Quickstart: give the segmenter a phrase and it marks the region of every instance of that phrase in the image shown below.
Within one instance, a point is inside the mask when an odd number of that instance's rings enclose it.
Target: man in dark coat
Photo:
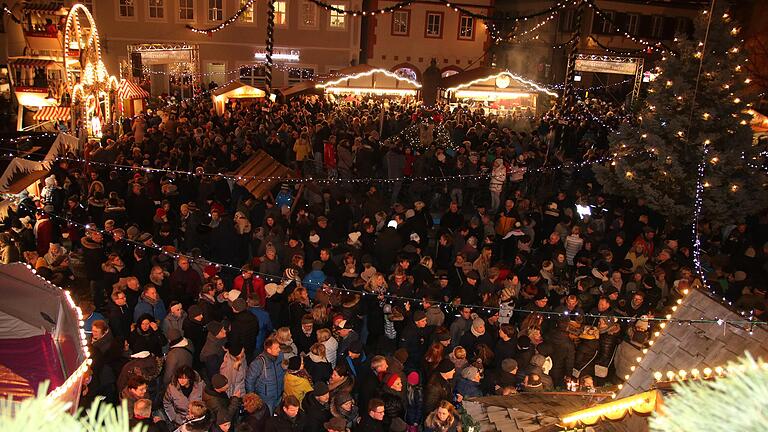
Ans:
[[[433,374],[427,382],[424,392],[424,401],[423,412],[425,417],[437,408],[441,401],[444,400],[451,402],[453,401],[453,387],[452,380],[455,374],[455,366],[450,360],[446,358],[439,363]]]
[[[206,387],[203,393],[203,401],[214,419],[219,418],[220,415],[232,419],[239,409],[241,404],[241,396],[237,389],[231,398],[226,394],[229,387],[229,383],[226,377],[220,374],[212,375],[210,382]]]
[[[125,293],[126,292],[118,291],[113,292],[107,305],[105,316],[108,320],[109,326],[114,337],[124,341],[130,333],[130,328],[132,321],[132,313],[127,304],[127,297]]]
[[[182,325],[183,334],[190,342],[193,348],[195,368],[197,369],[201,364],[200,361],[200,354],[205,343],[206,337],[208,332],[204,324],[202,309],[196,305],[192,305],[188,310],[188,315]]]
[[[565,376],[570,375],[574,365],[575,351],[575,346],[568,334],[568,324],[569,320],[566,318],[559,321],[556,327],[544,337],[545,342],[539,345],[538,350],[540,354],[550,357],[552,362],[552,368],[549,373],[555,387],[563,386]]]
[[[247,302],[242,298],[238,298],[232,304],[232,308],[234,315],[231,324],[228,339],[231,342],[240,343],[245,352],[247,361],[250,363],[255,356],[254,350],[256,346],[256,342],[259,332],[259,321],[257,317],[248,311]]]
[[[185,308],[188,307],[196,301],[199,295],[202,283],[202,279],[199,273],[190,267],[189,261],[187,257],[181,256],[177,262],[178,266],[173,272],[170,277],[170,295],[171,300],[175,300],[181,302]]]
[[[384,423],[383,421],[385,413],[385,404],[381,399],[375,398],[370,400],[367,406],[367,412],[363,415],[361,420],[357,427],[353,429],[356,432],[384,432]]]
[[[295,396],[289,395],[284,398],[283,402],[277,410],[277,414],[269,418],[266,424],[265,432],[303,432],[306,424],[305,414],[300,409],[300,404],[298,400]]]
[[[424,356],[430,333],[427,323],[426,315],[424,311],[416,311],[413,315],[413,321],[406,326],[401,335],[399,341],[399,347],[407,349],[408,355],[408,359],[404,365],[406,371],[418,370],[421,360]]]
[[[304,413],[306,424],[304,432],[324,432],[323,423],[332,418],[329,401],[330,395],[326,382],[317,382],[314,386],[314,390],[305,394],[302,404],[302,409]]]

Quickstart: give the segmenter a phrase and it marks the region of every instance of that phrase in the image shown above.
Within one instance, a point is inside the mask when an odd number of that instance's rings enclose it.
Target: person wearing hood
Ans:
[[[344,391],[336,394],[332,399],[331,408],[331,414],[335,417],[342,418],[346,423],[347,428],[351,429],[358,424],[360,420],[359,409],[352,395],[348,392]]]
[[[480,369],[474,366],[469,366],[462,369],[461,376],[456,385],[455,391],[465,397],[476,397],[483,396],[483,392],[480,383],[482,376]]]
[[[168,340],[169,350],[165,358],[163,378],[162,382],[163,386],[167,386],[171,381],[177,370],[185,365],[191,367],[193,364],[193,350],[189,345],[189,341],[183,336],[180,330],[176,329],[170,329],[166,334]]]
[[[548,361],[546,357],[537,353],[532,356],[530,363],[526,370],[527,377],[534,375],[538,376],[538,379],[541,384],[542,391],[554,391],[554,384],[552,378],[548,375],[549,369],[551,366],[551,361]]]
[[[214,419],[227,419],[232,420],[239,409],[241,404],[241,395],[237,392],[231,397],[227,395],[229,384],[226,377],[220,374],[216,374],[211,377],[210,383],[204,389],[202,399]]]
[[[208,332],[205,343],[200,353],[200,360],[205,367],[205,372],[209,378],[218,373],[222,364],[225,352],[224,349],[227,339],[227,332],[223,325],[217,321],[211,321],[206,325]]]
[[[163,348],[167,342],[166,338],[159,329],[157,324],[150,314],[141,314],[135,322],[134,328],[128,338],[128,343],[130,348],[133,353],[138,353],[143,351],[147,351],[153,355],[161,358]]]
[[[168,335],[168,331],[172,329],[179,330],[183,334],[184,321],[187,319],[188,314],[183,308],[181,303],[175,300],[170,303],[168,313],[163,321],[161,327],[164,334]]]
[[[245,380],[247,365],[245,358],[245,353],[242,346],[238,343],[230,339],[224,347],[225,354],[220,368],[219,373],[227,378],[229,385],[226,393],[230,396],[237,394],[243,395],[246,394],[245,387]]]
[[[179,426],[187,421],[190,413],[190,408],[191,402],[198,401],[202,401],[202,397],[205,385],[199,375],[190,366],[182,366],[176,370],[171,381],[167,387],[163,399],[163,405],[164,411],[174,426]]]
[[[323,424],[332,418],[330,410],[330,395],[328,385],[324,382],[317,382],[313,391],[308,392],[301,403],[303,412],[305,413],[306,424],[304,432],[324,432]]]
[[[143,315],[149,315],[153,321],[159,322],[163,322],[167,314],[165,305],[162,299],[159,297],[157,289],[151,285],[147,285],[143,290],[139,300],[134,309],[134,320]]]
[[[283,358],[283,353],[281,352],[280,343],[274,336],[269,336],[264,343],[264,351],[255,358],[250,364],[246,373],[246,389],[248,393],[254,392],[260,396],[264,402],[269,407],[270,412],[274,413],[283,394],[284,386],[284,379],[285,371],[282,366]]]

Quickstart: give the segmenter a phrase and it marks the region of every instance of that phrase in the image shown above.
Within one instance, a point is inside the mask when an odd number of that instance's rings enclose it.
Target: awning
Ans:
[[[38,68],[47,67],[51,65],[56,62],[53,60],[44,59],[24,58],[18,58],[14,59],[10,59],[9,64],[15,67],[20,68]]]
[[[150,94],[145,90],[135,83],[127,80],[122,80],[118,89],[118,97],[121,99],[142,99],[149,98]]]
[[[33,116],[33,120],[38,121],[62,121],[70,119],[70,107],[48,106],[44,106],[39,109]]]
[[[51,2],[47,3],[28,3],[24,4],[23,9],[25,13],[33,12],[45,14],[54,14],[59,11],[63,8],[63,4],[58,2]]]

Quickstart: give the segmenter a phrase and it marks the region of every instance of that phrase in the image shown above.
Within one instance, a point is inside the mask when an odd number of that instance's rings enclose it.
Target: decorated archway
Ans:
[[[405,62],[407,63],[401,63],[391,68],[390,70],[399,76],[409,79],[413,81],[422,82],[421,71],[415,65]]]
[[[74,109],[76,122],[83,122],[89,136],[101,137],[104,125],[109,125],[113,120],[114,92],[120,87],[117,79],[109,74],[101,58],[100,41],[95,20],[88,9],[81,4],[75,4],[70,10],[66,19],[64,34],[64,41],[66,52],[64,60],[65,80],[67,93],[71,95],[72,105]],[[81,22],[81,16],[86,20]]]

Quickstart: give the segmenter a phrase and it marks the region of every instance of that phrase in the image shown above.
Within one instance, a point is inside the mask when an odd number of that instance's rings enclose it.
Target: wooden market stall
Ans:
[[[539,97],[558,97],[556,93],[541,86],[534,82],[503,69],[487,67],[480,67],[442,78],[440,86],[440,98],[453,103],[464,103],[480,107],[484,107],[497,112],[514,112],[526,114],[535,114],[540,103]]]
[[[316,85],[317,89],[322,89],[326,94],[347,95],[359,95],[416,97],[422,87],[420,83],[409,78],[401,76],[387,70],[364,64],[342,69],[326,77],[321,77]]]
[[[238,81],[234,81],[226,85],[215,89],[212,93],[212,99],[215,107],[218,114],[223,114],[226,106],[231,99],[243,100],[263,98],[266,96],[265,91]]]
[[[121,116],[132,117],[142,112],[146,109],[146,104],[145,100],[149,98],[150,94],[138,84],[124,79],[120,81],[117,92],[119,102],[120,102]]]

